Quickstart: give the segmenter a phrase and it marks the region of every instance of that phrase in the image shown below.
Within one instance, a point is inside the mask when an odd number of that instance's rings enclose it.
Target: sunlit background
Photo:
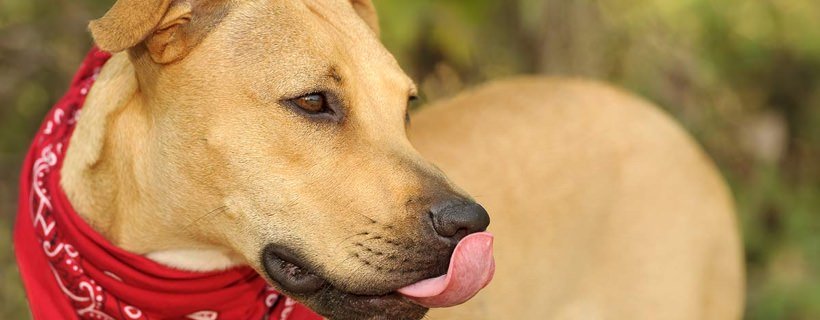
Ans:
[[[383,40],[411,76],[420,84],[424,98],[429,101],[447,97],[486,81],[518,74],[543,74],[596,78],[627,88],[660,105],[679,120],[694,135],[717,162],[736,195],[745,244],[748,279],[746,319],[820,319],[820,113],[820,0],[805,0],[375,0],[382,17]],[[11,250],[11,228],[16,206],[16,180],[24,153],[45,112],[60,97],[91,42],[84,27],[89,19],[101,16],[113,0],[0,0],[0,319],[26,319],[28,312]]]

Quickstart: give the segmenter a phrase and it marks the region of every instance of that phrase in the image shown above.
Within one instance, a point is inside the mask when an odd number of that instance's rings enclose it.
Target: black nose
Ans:
[[[457,241],[469,234],[485,231],[491,221],[486,210],[480,205],[474,202],[454,201],[448,201],[433,205],[430,209],[430,214],[435,231],[441,236],[447,238],[451,238]]]

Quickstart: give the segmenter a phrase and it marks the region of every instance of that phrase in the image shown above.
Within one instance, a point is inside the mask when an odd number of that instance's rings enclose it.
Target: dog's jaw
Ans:
[[[146,256],[150,259],[161,264],[171,267],[187,271],[204,272],[224,270],[238,266],[242,264],[241,260],[228,254],[223,251],[217,250],[200,250],[193,249],[189,250],[174,250],[160,251],[149,253]]]

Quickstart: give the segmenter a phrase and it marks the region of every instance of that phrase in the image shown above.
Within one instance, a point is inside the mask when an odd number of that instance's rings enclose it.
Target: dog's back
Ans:
[[[491,230],[497,235],[496,249],[497,271],[494,281],[474,299],[458,308],[431,311],[432,319],[737,319],[741,315],[743,290],[741,253],[731,196],[712,163],[689,136],[653,105],[603,85],[577,80],[526,78],[496,83],[427,108],[414,115],[410,135],[418,150],[448,173],[452,179],[485,204],[492,216]]]

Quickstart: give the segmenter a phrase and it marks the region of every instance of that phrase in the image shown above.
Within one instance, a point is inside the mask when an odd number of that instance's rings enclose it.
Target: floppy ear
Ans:
[[[380,33],[379,21],[377,12],[371,0],[351,0],[352,5],[359,16],[367,23],[378,37]]]
[[[138,44],[154,31],[160,21],[164,16],[172,0],[119,0],[113,6],[103,17],[90,22],[89,28],[96,43],[103,51],[118,52],[132,47]]]
[[[162,64],[173,62],[185,56],[225,14],[224,5],[230,1],[179,0],[118,0],[110,10],[101,18],[93,21],[88,25],[96,44],[104,51],[117,52],[132,48],[143,43],[154,62]],[[197,7],[193,8],[195,2]]]

